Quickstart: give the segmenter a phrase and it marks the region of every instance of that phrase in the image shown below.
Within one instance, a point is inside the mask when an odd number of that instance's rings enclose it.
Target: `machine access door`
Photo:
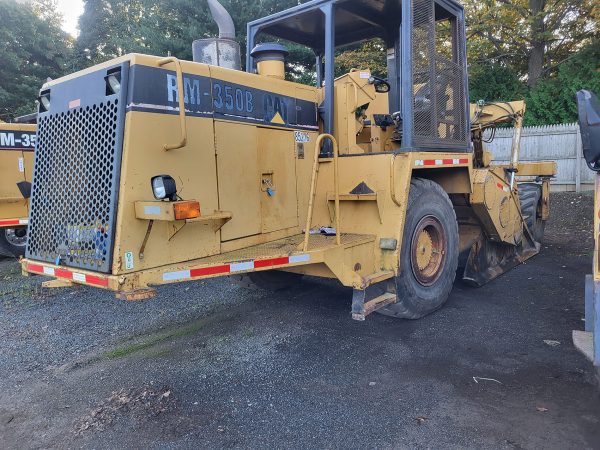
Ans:
[[[215,135],[218,181],[219,204],[221,210],[231,212],[234,217],[221,228],[221,241],[226,241],[259,234],[261,230],[261,205],[259,183],[258,151],[257,146],[258,133],[255,125],[249,124],[215,120]]]
[[[220,210],[232,212],[233,217],[221,230],[222,242],[298,226],[298,215],[296,185],[296,162],[294,132],[290,130],[281,130],[248,124],[225,121],[215,121],[216,151]]]
[[[295,140],[293,131],[258,127],[258,156],[260,175],[260,196],[262,221],[261,226],[261,232],[266,233],[298,226],[298,212],[296,186]]]

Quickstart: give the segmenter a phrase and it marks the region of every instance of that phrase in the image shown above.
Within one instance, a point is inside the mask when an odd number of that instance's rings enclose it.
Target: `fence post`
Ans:
[[[575,177],[575,187],[576,193],[581,193],[581,161],[583,156],[582,153],[582,142],[579,127],[575,127],[576,131],[576,150],[575,148],[576,155],[575,168],[576,172]]]

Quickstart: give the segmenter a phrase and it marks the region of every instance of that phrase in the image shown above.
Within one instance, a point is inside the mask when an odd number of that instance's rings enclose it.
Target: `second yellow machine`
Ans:
[[[24,256],[27,239],[27,229],[29,209],[29,199],[31,191],[31,182],[36,134],[36,125],[32,123],[0,123],[0,256]]]
[[[248,24],[247,72],[240,70],[240,51],[234,39],[233,20],[216,0],[208,0],[221,37],[193,42],[194,61],[130,54],[47,83],[41,90],[29,239],[23,272],[56,277],[55,285],[81,283],[115,291],[120,298],[139,299],[155,295],[152,286],[230,274],[246,274],[255,284],[276,289],[291,285],[303,274],[337,279],[353,289],[352,318],[360,320],[375,310],[397,317],[418,318],[440,307],[448,298],[456,273],[478,286],[538,252],[548,209],[548,180],[555,170],[553,163],[521,164],[518,160],[518,132],[509,163],[493,166],[481,142],[484,129],[500,122],[514,121],[520,131],[524,104],[478,105],[468,108],[464,11],[454,0],[315,0]],[[335,49],[379,37],[387,44],[388,78],[373,77],[368,70],[356,70],[334,80]],[[316,86],[308,86],[286,81],[284,61],[288,53],[280,43],[257,44],[260,35],[283,39],[314,50]],[[518,184],[517,177],[528,177],[541,183]]]

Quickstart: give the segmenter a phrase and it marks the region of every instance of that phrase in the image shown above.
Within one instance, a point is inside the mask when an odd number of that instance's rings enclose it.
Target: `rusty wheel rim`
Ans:
[[[5,237],[8,243],[14,246],[20,247],[24,247],[27,242],[27,234],[24,229],[16,228],[18,229],[12,228],[6,228],[4,232],[5,232]]]
[[[424,286],[430,286],[438,279],[442,271],[444,264],[446,252],[446,239],[442,224],[435,216],[425,216],[419,222],[415,228],[411,241],[411,265],[414,276],[419,283]]]

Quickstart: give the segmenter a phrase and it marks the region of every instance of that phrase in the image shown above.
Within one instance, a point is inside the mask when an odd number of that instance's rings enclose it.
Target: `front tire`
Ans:
[[[454,209],[448,196],[441,186],[431,180],[414,178],[411,182],[399,262],[400,272],[394,280],[398,302],[377,311],[383,314],[399,318],[418,319],[440,308],[446,301],[453,286],[458,263],[459,243],[458,226]]]
[[[0,255],[8,257],[17,257],[24,256],[27,242],[27,227],[20,227],[18,228],[0,228]]]

